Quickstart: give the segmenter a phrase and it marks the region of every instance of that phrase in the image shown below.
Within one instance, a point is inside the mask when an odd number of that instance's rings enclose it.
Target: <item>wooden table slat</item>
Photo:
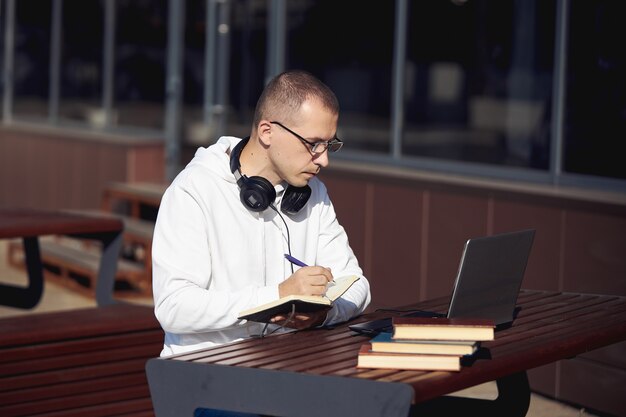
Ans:
[[[572,304],[568,302],[579,298],[575,295],[569,295],[565,297],[556,296],[550,297],[544,297],[527,302],[524,302],[524,307],[518,311],[518,314],[516,318],[516,322],[529,318],[532,320],[532,315],[535,315],[551,309],[557,308],[563,305]]]
[[[284,343],[281,349],[271,350],[269,356],[268,351],[259,350],[247,355],[243,354],[226,360],[216,360],[212,358],[211,362],[224,365],[257,366],[262,366],[263,364],[272,363],[278,361],[286,361],[296,359],[309,358],[318,356],[320,351],[319,345],[315,346],[307,345],[289,345],[286,350]],[[328,340],[322,339],[320,344],[323,344],[325,349],[333,349],[333,351],[340,349],[347,344],[351,344],[351,340],[345,337],[338,340]]]
[[[571,325],[566,327],[560,326],[554,326],[546,329],[538,323],[536,330],[531,337],[526,337],[524,343],[524,349],[527,350],[536,347],[548,345],[548,343],[553,347],[561,346],[564,347],[570,344],[581,344],[589,342],[587,347],[584,351],[591,350],[599,344],[600,345],[613,343],[611,337],[603,335],[603,329],[613,329],[621,326],[626,333],[626,324],[624,324],[623,318],[616,317],[612,319],[606,318],[600,323],[596,322],[595,316],[586,318],[580,321],[580,326]],[[509,343],[496,349],[488,344],[487,347],[493,349],[498,355],[505,356],[516,355],[521,348],[514,343]],[[562,343],[562,336],[567,336],[567,341]],[[590,334],[589,329],[593,329],[593,334]],[[626,313],[626,308],[623,312]]]
[[[282,358],[268,362],[258,360],[251,363],[244,362],[242,366],[260,367],[264,369],[279,369],[289,371],[304,371],[308,372],[311,369],[321,366],[327,365],[331,363],[342,362],[354,356],[355,344],[347,344],[347,345],[335,347],[333,349],[333,355],[316,355],[307,359],[307,355],[303,353],[302,356],[289,359]]]
[[[118,232],[123,230],[123,223],[118,218],[85,216],[77,214],[60,211],[49,211],[19,208],[21,209],[0,208],[0,239],[13,238],[32,237],[45,235],[62,234],[84,234],[108,232]]]
[[[575,327],[580,327],[584,322],[588,320],[588,316],[596,313],[590,310],[586,311],[582,311],[574,307],[562,306],[558,309],[555,309],[543,312],[540,318],[533,318],[526,320],[521,319],[515,325],[515,332],[504,330],[496,333],[496,339],[492,342],[490,342],[490,346],[494,347],[505,344],[509,344],[517,340],[521,341],[528,338],[538,336],[542,334],[549,334],[553,331],[565,325],[565,324],[553,321],[550,317],[566,317],[570,318],[581,317],[581,320],[574,323],[569,323],[568,326]],[[617,307],[623,307],[623,304],[616,304]],[[597,314],[605,314],[602,312],[597,312]]]

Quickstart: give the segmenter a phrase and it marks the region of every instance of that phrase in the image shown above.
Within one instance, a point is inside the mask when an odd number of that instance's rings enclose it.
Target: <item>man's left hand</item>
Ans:
[[[300,313],[296,312],[290,319],[288,314],[287,316],[281,315],[277,315],[270,320],[272,324],[277,324],[283,326],[300,330],[321,325],[325,320],[327,313],[326,311],[322,311],[309,313]]]

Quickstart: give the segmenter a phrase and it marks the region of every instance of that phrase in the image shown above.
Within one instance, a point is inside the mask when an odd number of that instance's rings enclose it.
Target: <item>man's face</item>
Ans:
[[[300,187],[306,185],[311,178],[318,174],[321,169],[329,165],[328,151],[313,155],[310,144],[305,143],[289,131],[277,124],[272,124],[272,144],[269,151],[269,157],[276,173],[280,178],[293,186]],[[302,106],[297,116],[289,121],[276,120],[311,143],[327,142],[335,137],[338,119],[338,115],[331,113],[316,100],[307,100]]]

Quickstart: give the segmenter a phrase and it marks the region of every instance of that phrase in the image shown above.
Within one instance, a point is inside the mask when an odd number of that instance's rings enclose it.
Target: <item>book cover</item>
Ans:
[[[433,318],[411,317],[395,317],[392,319],[393,331],[392,337],[395,339],[420,339],[443,340],[460,340],[483,341],[493,340],[495,336],[495,324],[493,320],[483,319],[459,318]]]
[[[460,355],[438,355],[418,354],[377,352],[371,351],[371,343],[364,343],[361,347],[357,359],[357,368],[376,368],[406,370],[424,370],[431,371],[435,370],[454,371],[459,371],[461,367]]]
[[[459,355],[461,356],[472,355],[478,348],[481,343],[476,341],[436,340],[410,339],[393,339],[391,333],[382,332],[370,340],[371,346],[371,351],[376,352],[413,353],[422,354]]]
[[[354,274],[337,278],[328,285],[325,296],[290,295],[256,307],[240,312],[238,319],[245,319],[251,321],[266,323],[270,322],[271,318],[277,315],[288,315],[293,311],[300,313],[309,313],[332,308],[332,303],[349,289],[360,278]]]

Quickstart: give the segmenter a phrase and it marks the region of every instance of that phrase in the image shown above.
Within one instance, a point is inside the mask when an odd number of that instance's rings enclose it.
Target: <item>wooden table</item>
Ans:
[[[0,239],[22,238],[23,242],[29,281],[27,287],[20,287],[7,284],[0,284],[0,304],[15,307],[27,309],[37,305],[42,295],[44,286],[42,265],[39,248],[39,237],[46,235],[65,235],[77,238],[98,240],[102,242],[102,254],[96,288],[96,300],[99,305],[113,304],[113,290],[118,258],[122,241],[123,224],[119,219],[108,217],[85,216],[73,213],[30,209],[0,209]]]
[[[497,332],[494,341],[485,343],[472,362],[465,365],[460,372],[393,371],[378,369],[359,369],[355,368],[359,347],[370,338],[352,333],[345,323],[333,329],[318,329],[248,340],[186,354],[149,360],[146,367],[156,417],[192,415],[194,409],[201,407],[258,413],[276,416],[364,416],[406,417],[411,409],[416,415],[495,415],[522,416],[526,414],[530,399],[530,390],[526,374],[529,369],[567,358],[626,339],[626,297],[533,291],[522,290],[518,302],[521,311],[512,326]],[[493,401],[464,399],[440,396],[493,380],[498,384],[498,398]],[[448,298],[418,303],[411,307],[442,312],[447,308]],[[379,312],[356,319],[352,323],[393,315]]]

